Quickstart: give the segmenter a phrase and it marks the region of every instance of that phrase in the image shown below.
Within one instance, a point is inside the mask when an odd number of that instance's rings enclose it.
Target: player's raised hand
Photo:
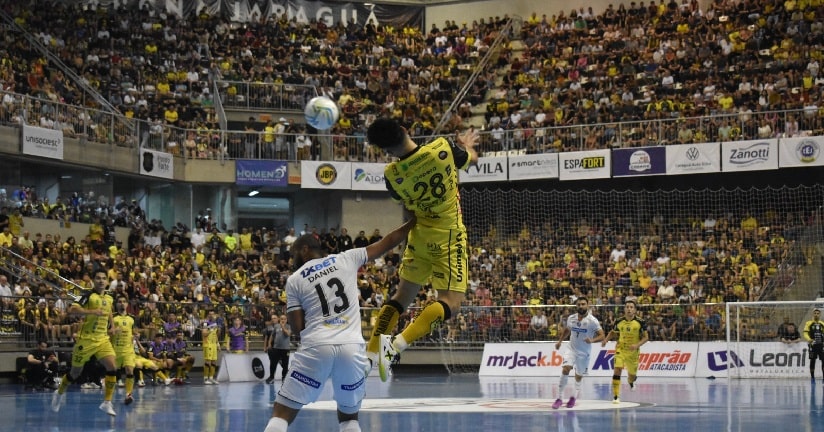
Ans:
[[[473,127],[458,134],[457,140],[460,145],[465,148],[472,149],[476,146],[479,140],[480,136],[479,131]]]

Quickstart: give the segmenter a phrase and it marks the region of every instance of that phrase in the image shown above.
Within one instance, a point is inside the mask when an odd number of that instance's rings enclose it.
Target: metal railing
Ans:
[[[233,109],[240,109],[254,111],[258,110],[288,112],[302,112],[307,101],[319,94],[315,86],[300,84],[288,84],[255,82],[229,81],[217,80],[215,84],[218,97],[224,108]]]
[[[264,133],[225,129],[218,114],[213,125],[197,128],[181,128],[170,125],[162,119],[125,122],[122,116],[95,109],[71,105],[16,93],[0,92],[0,124],[16,126],[22,123],[63,130],[65,137],[129,147],[145,147],[193,159],[225,158],[232,159],[248,158],[297,160],[308,159],[383,162],[385,158],[365,143],[365,130],[355,129],[308,135],[313,143],[327,143],[328,149],[318,145],[308,152],[298,152],[295,145],[302,125],[290,125],[286,132],[274,138]],[[566,126],[488,128],[481,130],[478,150],[482,155],[495,156],[667,145],[824,135],[824,109],[804,109],[734,113],[717,112],[712,115],[697,117],[676,117],[654,120],[589,124]],[[421,143],[434,138],[416,123],[408,129],[414,141]],[[368,123],[373,114],[357,114],[360,124]],[[273,141],[275,150],[270,152]],[[278,143],[284,147],[278,151]]]

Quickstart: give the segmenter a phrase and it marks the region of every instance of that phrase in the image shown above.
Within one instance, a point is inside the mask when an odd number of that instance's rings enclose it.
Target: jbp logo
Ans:
[[[717,351],[713,352],[707,353],[708,366],[711,371],[720,371],[738,367],[746,366],[734,351],[729,351],[729,358],[727,351]]]
[[[252,361],[251,368],[252,366],[252,371],[255,377],[259,379],[264,379],[265,373],[264,366],[262,362],[259,358],[255,357]]]

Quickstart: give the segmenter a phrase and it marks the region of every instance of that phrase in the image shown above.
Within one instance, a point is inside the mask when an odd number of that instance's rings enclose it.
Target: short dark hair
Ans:
[[[404,142],[406,133],[397,121],[390,118],[378,118],[369,127],[367,131],[367,138],[369,143],[385,150],[399,145]]]
[[[319,239],[315,236],[311,234],[306,234],[301,236],[292,244],[291,248],[294,250],[299,250],[304,247],[308,247],[311,251],[318,251],[322,250],[322,248]]]

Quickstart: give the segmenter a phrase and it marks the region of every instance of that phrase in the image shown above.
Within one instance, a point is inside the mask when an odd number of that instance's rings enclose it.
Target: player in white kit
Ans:
[[[365,343],[361,328],[361,312],[359,302],[358,269],[368,261],[381,256],[402,242],[415,222],[414,218],[376,242],[366,247],[326,256],[318,239],[311,234],[303,235],[294,242],[291,248],[295,270],[286,282],[287,312],[288,320],[293,330],[299,332],[301,345],[291,358],[289,373],[277,395],[272,416],[264,432],[285,432],[303,406],[317,400],[326,381],[331,378],[341,432],[361,432],[357,414],[365,394],[365,381],[371,366],[365,352]]]
[[[571,369],[575,368],[575,391],[566,404],[567,409],[574,407],[576,399],[580,397],[581,383],[583,377],[588,371],[591,349],[590,344],[603,340],[605,336],[604,332],[598,320],[589,313],[588,299],[580,296],[576,301],[576,312],[567,318],[561,331],[561,334],[554,348],[559,350],[564,339],[569,335],[569,342],[563,357],[562,372],[560,379],[557,400],[552,404],[553,409],[558,409],[563,404],[562,400]]]

